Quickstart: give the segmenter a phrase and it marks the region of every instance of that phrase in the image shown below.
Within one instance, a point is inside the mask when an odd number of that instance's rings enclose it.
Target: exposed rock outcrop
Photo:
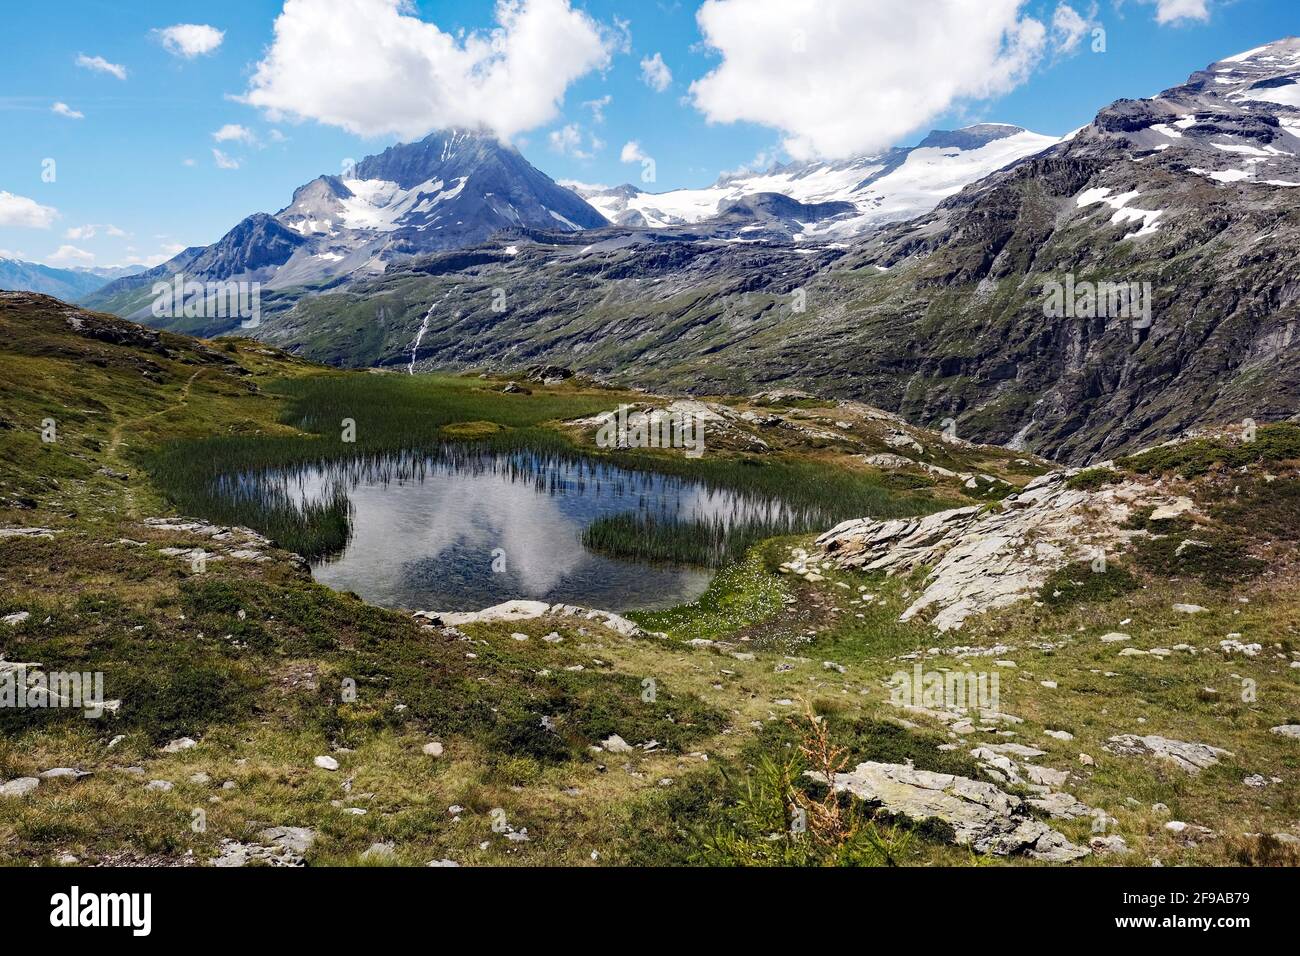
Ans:
[[[1189,500],[1168,495],[1157,488],[1130,480],[1095,490],[1069,487],[1068,480],[1077,470],[1055,471],[1036,479],[998,505],[964,507],[917,518],[885,520],[859,519],[842,523],[817,539],[816,560],[829,560],[840,568],[906,574],[921,568],[931,568],[923,592],[900,617],[907,622],[927,611],[933,614],[933,626],[942,631],[960,628],[969,615],[1018,603],[1039,590],[1053,572],[1074,562],[1097,559],[1138,533],[1121,526],[1139,506],[1163,507],[1181,514],[1193,509]]]
[[[517,600],[506,602],[477,612],[445,612],[423,611],[414,613],[416,618],[437,626],[456,627],[477,623],[516,622],[538,619],[549,615],[583,620],[598,624],[625,637],[640,637],[646,633],[631,620],[610,612],[584,608],[572,605],[554,604],[538,601]]]
[[[1035,859],[1051,862],[1068,862],[1088,855],[1090,851],[1072,843],[1060,833],[1033,817],[1025,801],[991,784],[965,777],[919,770],[907,765],[865,762],[850,772],[835,775],[834,786],[837,791],[847,791],[867,803],[879,806],[891,815],[904,816],[916,822],[938,819],[953,828],[954,842],[980,852],[1001,855],[1024,853]]]

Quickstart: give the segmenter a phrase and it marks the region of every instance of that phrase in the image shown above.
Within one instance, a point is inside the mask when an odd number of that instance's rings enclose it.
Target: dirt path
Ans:
[[[186,381],[179,394],[177,402],[157,411],[141,417],[127,420],[114,425],[110,432],[110,440],[106,456],[106,462],[115,462],[122,465],[121,449],[125,443],[124,436],[127,429],[164,416],[185,407],[188,403],[194,381],[206,370],[200,369],[192,374]],[[126,505],[126,515],[131,518],[138,517],[134,495],[132,490],[128,485],[125,489]]]
[[[202,368],[189,377],[183,387],[177,402],[160,410],[138,418],[125,421],[114,426],[110,432],[110,442],[107,454],[109,458],[120,460],[119,450],[123,442],[123,433],[128,427],[146,422],[163,416],[179,409],[187,405],[194,381],[203,373]]]

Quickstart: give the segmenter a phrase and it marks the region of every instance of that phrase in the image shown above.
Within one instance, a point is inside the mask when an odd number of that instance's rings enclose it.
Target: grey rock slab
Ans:
[[[833,785],[836,790],[849,792],[865,802],[882,807],[886,812],[918,822],[935,819],[945,822],[953,829],[955,842],[980,852],[1002,855],[1024,853],[1033,858],[1053,862],[1063,862],[1089,855],[1089,850],[1070,843],[1064,836],[1033,817],[1022,799],[1006,792],[992,784],[959,776],[919,770],[907,765],[864,762],[851,772],[836,774]]]
[[[11,798],[24,797],[36,790],[40,783],[39,778],[29,777],[13,779],[0,785],[0,798]]]
[[[1141,736],[1132,734],[1125,734],[1110,737],[1104,749],[1111,753],[1130,756],[1152,755],[1193,775],[1218,763],[1219,758],[1234,756],[1232,752],[1206,744],[1176,740],[1156,735]]]

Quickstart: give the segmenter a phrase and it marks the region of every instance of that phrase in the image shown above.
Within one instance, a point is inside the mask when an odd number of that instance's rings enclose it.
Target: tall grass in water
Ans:
[[[707,518],[681,518],[650,513],[628,512],[597,519],[583,531],[583,545],[599,553],[626,559],[717,568],[740,559],[750,546],[765,538],[781,534],[779,530],[760,522],[732,524],[719,517]]]
[[[621,481],[634,486],[630,473],[676,483],[682,488],[724,489],[743,497],[757,509],[725,520],[716,517],[651,515],[646,509],[598,520],[587,533],[589,547],[614,556],[717,566],[738,557],[748,544],[767,536],[819,529],[856,516],[892,517],[924,513],[939,507],[914,486],[803,461],[711,458],[691,461],[668,455],[580,448],[544,422],[588,416],[615,408],[618,399],[597,394],[509,395],[480,387],[472,380],[442,376],[417,377],[328,373],[276,383],[287,402],[282,422],[307,434],[270,436],[223,436],[174,443],[143,455],[143,464],[180,513],[251,527],[310,560],[338,553],[349,541],[348,482],[422,477],[428,467],[505,469],[513,478],[547,482]],[[291,492],[291,481],[315,469],[335,483],[327,495],[309,501]],[[446,428],[466,423],[491,423],[471,431],[473,441],[458,440]],[[347,421],[354,423],[355,442],[343,441]]]

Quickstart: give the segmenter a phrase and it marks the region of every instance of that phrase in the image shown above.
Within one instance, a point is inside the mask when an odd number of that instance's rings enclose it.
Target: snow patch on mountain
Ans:
[[[613,224],[658,228],[695,224],[717,217],[729,205],[754,194],[777,193],[806,204],[850,202],[858,211],[833,221],[806,225],[802,238],[847,238],[886,223],[909,219],[932,210],[939,202],[1000,168],[1055,145],[1059,139],[1000,124],[987,124],[950,132],[936,131],[917,147],[836,162],[813,162],[778,165],[765,172],[725,176],[712,186],[701,189],[682,189],[661,193],[644,192],[631,185],[608,189],[569,183]]]

